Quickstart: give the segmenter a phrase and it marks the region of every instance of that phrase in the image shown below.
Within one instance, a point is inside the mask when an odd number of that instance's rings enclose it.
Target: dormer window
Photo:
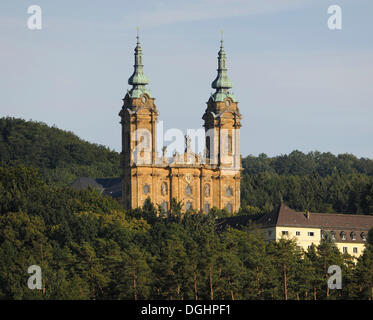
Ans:
[[[351,235],[351,239],[355,241],[356,239],[356,233],[355,232],[351,232],[350,237]]]
[[[346,240],[347,239],[346,234],[343,230],[340,234],[341,240]]]
[[[361,235],[362,240],[365,241],[366,241],[366,236],[364,232],[362,232]]]
[[[333,240],[337,239],[336,238],[335,233],[336,232],[332,231],[330,233]]]

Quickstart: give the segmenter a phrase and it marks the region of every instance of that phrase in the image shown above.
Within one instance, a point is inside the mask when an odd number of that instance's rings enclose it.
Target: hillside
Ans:
[[[307,154],[298,151],[294,151],[288,155],[281,155],[274,157],[267,157],[264,153],[256,157],[250,155],[242,159],[243,171],[241,185],[241,214],[250,214],[264,212],[274,209],[283,200],[294,210],[319,212],[360,213],[373,214],[373,160],[364,158],[358,158],[350,154],[341,154],[337,156],[330,153],[311,152]],[[70,132],[64,131],[54,127],[50,127],[43,123],[11,118],[0,118],[0,166],[21,164],[39,169],[41,174],[49,185],[65,186],[80,176],[96,178],[120,177],[120,157],[118,153],[103,146],[86,142]]]
[[[321,176],[324,177],[335,174],[363,174],[373,176],[373,160],[366,158],[358,158],[351,154],[340,154],[336,156],[329,152],[323,153],[316,151],[305,154],[297,150],[296,150],[287,155],[281,155],[273,157],[269,157],[265,154],[261,154],[257,157],[250,155],[244,158],[243,157],[242,165],[246,174],[255,174],[263,172],[274,173],[281,175],[297,175],[301,176],[316,173]]]
[[[358,158],[350,154],[341,154],[337,156],[330,153],[311,152],[307,154],[298,151],[294,151],[288,155],[282,155],[274,157],[268,157],[264,154],[243,158],[242,164],[244,168],[241,183],[241,199],[242,213],[251,213],[264,212],[274,209],[282,200],[294,209],[301,211],[337,213],[358,213],[373,214],[373,160],[365,158]]]
[[[48,184],[55,184],[61,186],[65,185],[71,182],[79,176],[87,176],[97,178],[119,177],[119,169],[120,157],[118,153],[107,148],[101,145],[94,144],[84,141],[71,132],[64,131],[55,127],[51,127],[41,122],[28,121],[8,117],[6,118],[0,118],[0,166],[9,165],[17,165],[22,164],[33,167],[38,168],[46,180]]]
[[[373,299],[373,229],[369,232],[366,249],[355,265],[350,256],[339,251],[332,241],[324,240],[317,246],[312,246],[306,251],[299,250],[294,239],[282,239],[277,242],[263,240],[262,233],[253,226],[242,230],[229,228],[216,230],[216,215],[212,212],[206,215],[188,213],[181,218],[181,211],[174,205],[167,220],[156,218],[157,210],[148,201],[144,208],[125,212],[114,199],[102,195],[91,189],[78,191],[70,188],[59,188],[47,185],[34,169],[22,167],[0,168],[0,299],[39,299],[52,300],[67,299],[116,300],[121,299],[192,300],[289,299],[293,300],[354,299]],[[342,266],[342,290],[327,290],[327,270],[324,264]],[[26,284],[30,275],[26,272],[31,265],[38,265],[42,270],[42,290],[30,290]]]
[[[295,239],[282,239],[277,242],[265,241],[261,232],[252,224],[246,229],[216,228],[216,219],[228,214],[223,210],[212,210],[207,215],[188,213],[182,216],[179,203],[172,202],[170,214],[166,220],[157,218],[157,209],[148,200],[143,208],[125,211],[116,200],[92,190],[75,190],[69,187],[57,187],[69,182],[78,176],[106,177],[119,175],[119,154],[106,148],[86,142],[71,133],[40,123],[8,118],[2,118],[0,125],[0,299],[114,299],[198,300],[257,299],[319,299],[373,299],[373,228],[369,233],[365,251],[355,264],[349,254],[342,254],[329,239],[323,239],[318,246],[312,246],[305,251],[298,249]],[[296,151],[290,154],[271,158],[264,156],[244,158],[241,191],[242,214],[264,213],[284,201],[295,210],[327,212],[373,213],[373,177],[370,170],[371,160],[314,153],[306,155]],[[327,291],[325,263],[342,266],[342,290]],[[29,275],[26,271],[31,264],[41,266],[43,278],[43,290],[29,290],[26,285]]]

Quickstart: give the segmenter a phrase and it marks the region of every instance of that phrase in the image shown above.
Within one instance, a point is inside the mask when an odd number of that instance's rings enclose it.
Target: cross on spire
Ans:
[[[149,80],[147,77],[144,73],[143,69],[142,56],[142,49],[140,44],[139,35],[139,27],[137,27],[137,44],[134,51],[135,51],[134,58],[135,62],[134,67],[134,71],[130,78],[128,80],[128,84],[132,85],[133,86],[131,90],[130,89],[131,96],[135,97],[139,96],[142,92],[145,92],[145,85],[149,84]]]
[[[218,73],[216,78],[215,79],[212,83],[212,88],[216,89],[216,93],[223,93],[228,92],[229,89],[232,88],[232,83],[230,79],[229,79],[227,75],[226,62],[226,57],[223,45],[223,30],[221,30],[221,44],[220,49],[218,53],[218,70],[217,68]]]

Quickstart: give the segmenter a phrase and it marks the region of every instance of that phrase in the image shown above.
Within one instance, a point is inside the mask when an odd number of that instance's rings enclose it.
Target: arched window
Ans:
[[[356,233],[355,232],[351,232],[350,237],[351,235],[351,239],[355,241],[356,239]]]
[[[206,157],[209,158],[210,158],[210,136],[206,136]]]
[[[335,233],[336,232],[332,231],[330,233],[333,240],[337,239],[336,238]]]
[[[231,187],[227,187],[226,190],[226,196],[232,196],[233,195],[233,191]]]
[[[187,195],[191,195],[192,193],[192,189],[190,185],[187,185],[185,189],[186,196]]]
[[[231,155],[232,153],[232,148],[233,150],[232,145],[232,135],[230,134],[228,134],[228,154]]]
[[[162,202],[161,207],[161,211],[163,216],[166,216],[168,211],[168,203],[166,202]]]
[[[366,241],[366,236],[364,232],[362,232],[361,235],[362,240],[365,241]]]

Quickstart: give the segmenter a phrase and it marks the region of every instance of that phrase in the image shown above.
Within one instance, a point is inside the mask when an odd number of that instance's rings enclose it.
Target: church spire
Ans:
[[[217,76],[211,85],[216,91],[213,95],[215,101],[222,101],[226,98],[225,97],[229,95],[229,96],[233,97],[229,92],[229,90],[233,85],[231,81],[228,77],[227,75],[226,60],[226,56],[223,44],[223,31],[222,34],[220,49],[218,53],[218,70],[217,68],[218,73]]]
[[[128,80],[128,84],[132,85],[133,86],[130,91],[130,96],[133,98],[138,98],[143,93],[148,93],[150,92],[146,91],[145,87],[149,82],[149,80],[143,71],[142,56],[142,50],[139,39],[139,28],[137,28],[137,46],[136,44],[134,59],[135,57],[134,71],[130,78]]]

